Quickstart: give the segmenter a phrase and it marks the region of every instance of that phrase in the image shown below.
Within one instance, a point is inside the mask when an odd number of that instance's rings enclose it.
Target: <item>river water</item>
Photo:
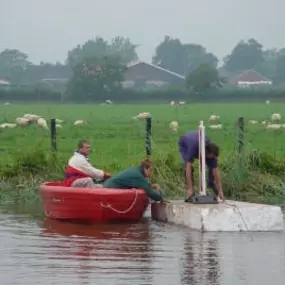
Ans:
[[[188,284],[195,285],[217,284],[222,285],[285,285],[285,233],[253,233],[253,242],[248,233],[201,233],[177,226],[155,222],[146,217],[140,223],[128,225],[104,225],[98,226],[78,225],[40,218],[35,219],[23,214],[0,214],[0,285],[35,284],[51,285],[56,284],[84,284],[109,285],[113,284],[170,285]]]

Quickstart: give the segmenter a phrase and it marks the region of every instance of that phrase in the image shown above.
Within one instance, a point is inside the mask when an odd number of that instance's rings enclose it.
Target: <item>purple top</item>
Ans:
[[[193,163],[195,159],[199,159],[199,132],[197,131],[191,131],[182,136],[181,136],[178,143],[179,147],[179,151],[184,162],[184,163],[189,162]],[[216,168],[218,167],[218,163],[217,158],[207,158],[206,156],[206,165],[210,168]],[[204,136],[206,141],[210,141],[208,137]]]

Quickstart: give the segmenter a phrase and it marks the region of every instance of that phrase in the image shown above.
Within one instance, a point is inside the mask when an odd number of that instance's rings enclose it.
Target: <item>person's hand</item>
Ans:
[[[104,175],[104,179],[107,179],[111,177],[111,174],[107,172],[105,172]]]
[[[164,199],[160,201],[162,202],[160,203],[170,203],[170,201]]]
[[[159,190],[160,190],[160,186],[157,184],[152,184],[152,189]]]

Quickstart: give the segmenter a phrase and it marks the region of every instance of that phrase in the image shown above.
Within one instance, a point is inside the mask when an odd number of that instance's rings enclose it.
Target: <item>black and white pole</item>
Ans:
[[[152,132],[151,134],[152,122],[151,117],[147,118],[146,119],[146,137],[145,146],[146,154],[147,158],[149,158],[151,154],[151,138]]]
[[[56,121],[55,119],[51,119],[50,123],[51,129],[51,148],[53,152],[56,152],[57,151],[56,138]]]

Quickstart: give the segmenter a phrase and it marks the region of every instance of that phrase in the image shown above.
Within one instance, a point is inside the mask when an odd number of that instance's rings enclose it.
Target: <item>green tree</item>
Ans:
[[[212,53],[208,53],[204,47],[200,45],[196,44],[182,44],[180,40],[176,38],[172,38],[168,36],[165,36],[164,40],[156,47],[155,54],[152,59],[153,64],[154,64],[177,73],[182,75],[186,75],[195,69],[201,64],[206,64],[214,68],[218,67],[217,66],[218,60]]]
[[[0,53],[0,78],[8,80],[10,83],[15,84],[20,84],[22,83],[21,79],[23,75],[26,70],[31,64],[28,60],[28,55],[18,50],[14,49],[6,49]]]
[[[253,69],[254,69],[258,66],[259,66],[265,61],[263,51],[263,46],[258,42],[254,39],[250,39],[247,41],[240,41],[234,48],[230,55],[226,56],[224,60],[224,69],[230,72],[240,72],[244,70]]]
[[[194,92],[198,94],[202,94],[209,90],[216,88],[221,88],[225,82],[225,79],[221,78],[217,70],[206,64],[201,64],[201,65],[190,73],[186,78],[186,87],[188,91],[190,91]]]
[[[278,84],[285,83],[285,48],[283,48],[283,49],[279,51],[278,56],[276,62],[276,67],[274,77],[274,83]]]
[[[73,67],[84,60],[84,59],[93,57],[100,58],[104,57],[109,56],[119,57],[122,63],[126,63],[138,58],[136,51],[136,45],[132,44],[128,38],[120,37],[116,37],[112,40],[110,45],[106,40],[101,37],[96,37],[95,40],[89,40],[82,45],[83,46],[79,45],[75,48],[68,52],[68,57],[67,55],[66,63]]]
[[[86,58],[81,62],[76,65],[73,69],[73,75],[67,86],[67,96],[76,99],[80,98],[85,99],[94,99],[98,95],[102,96],[115,91],[121,88],[121,83],[124,79],[124,73],[126,69],[125,65],[121,64],[119,57],[108,57],[100,58],[92,57],[90,58]]]

